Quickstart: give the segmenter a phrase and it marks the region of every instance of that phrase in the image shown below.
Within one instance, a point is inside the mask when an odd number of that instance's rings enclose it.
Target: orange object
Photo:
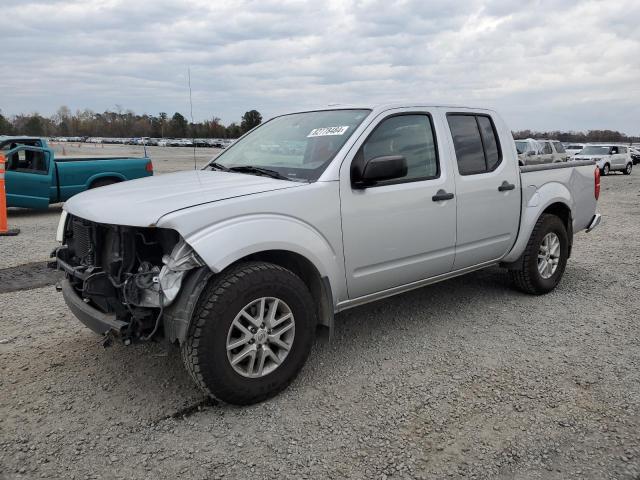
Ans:
[[[5,186],[5,166],[6,160],[4,155],[0,153],[0,236],[13,236],[19,234],[19,229],[8,229],[7,218],[6,193]]]

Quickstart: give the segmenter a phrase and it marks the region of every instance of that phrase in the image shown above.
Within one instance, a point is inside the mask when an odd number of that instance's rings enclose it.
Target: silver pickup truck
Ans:
[[[163,337],[180,345],[187,370],[207,395],[235,404],[247,404],[264,400],[285,388],[303,367],[319,325],[331,330],[337,312],[496,264],[508,268],[518,289],[535,295],[550,292],[559,283],[571,252],[574,233],[595,228],[601,220],[595,209],[599,192],[599,171],[591,161],[520,167],[511,132],[495,112],[483,109],[437,106],[416,103],[307,111],[276,117],[246,134],[203,169],[132,181],[79,194],[66,203],[59,226],[55,265],[67,273],[60,287],[70,309],[89,328],[108,337],[118,336],[127,344]]]

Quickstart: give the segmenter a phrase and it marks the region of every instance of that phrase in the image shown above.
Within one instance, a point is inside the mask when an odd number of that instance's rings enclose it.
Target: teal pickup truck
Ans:
[[[119,182],[153,175],[153,166],[150,158],[104,157],[63,157],[55,158],[53,151],[44,139],[31,137],[14,137],[0,136],[0,152],[6,156],[6,172],[5,177],[7,206],[37,209],[46,209],[49,204],[62,202],[85,190]]]

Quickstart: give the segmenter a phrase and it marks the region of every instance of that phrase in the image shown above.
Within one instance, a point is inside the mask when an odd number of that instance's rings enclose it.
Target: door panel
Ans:
[[[442,190],[455,194],[455,185],[446,161],[446,153],[433,138],[440,138],[444,132],[442,123],[427,115],[431,112],[418,112],[401,109],[377,118],[362,136],[368,140],[354,146],[355,153],[346,159],[341,168],[340,183],[344,249],[348,291],[351,299],[378,292],[448,272],[452,269],[455,247],[456,213],[456,198],[436,202],[431,198]],[[391,154],[407,156],[408,174],[406,178],[366,188],[354,188],[351,181],[351,169],[359,160],[359,155],[373,151],[377,157]],[[433,125],[426,141],[423,133],[415,141],[406,133],[415,129],[410,125],[395,127],[396,116],[424,117]],[[429,159],[428,169],[420,166],[425,154]]]
[[[41,148],[25,146],[19,146],[7,152],[6,179],[6,189],[7,205],[26,208],[46,209],[49,204],[51,178],[50,169],[50,155],[48,151]]]
[[[456,159],[456,169],[459,174],[456,177],[457,217],[457,237],[454,270],[461,269],[502,258],[509,250],[515,241],[518,230],[520,217],[520,183],[515,151],[508,140],[498,137],[495,125],[499,120],[472,122],[470,118],[490,118],[485,115],[477,115],[455,112],[448,112],[447,118],[452,134],[448,137]],[[470,173],[464,170],[465,158],[471,155],[478,157],[485,156],[487,167],[484,172]],[[500,139],[497,154],[500,158],[496,168],[495,150],[488,151],[486,145]],[[507,189],[500,191],[499,187],[504,185]],[[492,164],[496,169],[491,171]]]

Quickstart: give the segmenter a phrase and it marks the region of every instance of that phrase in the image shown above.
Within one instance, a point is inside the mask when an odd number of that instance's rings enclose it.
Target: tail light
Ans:
[[[596,200],[600,199],[599,198],[600,192],[600,182],[601,178],[600,169],[596,166],[594,173],[594,195]]]
[[[153,174],[153,165],[151,160],[149,160],[146,164],[145,169],[147,172]]]

